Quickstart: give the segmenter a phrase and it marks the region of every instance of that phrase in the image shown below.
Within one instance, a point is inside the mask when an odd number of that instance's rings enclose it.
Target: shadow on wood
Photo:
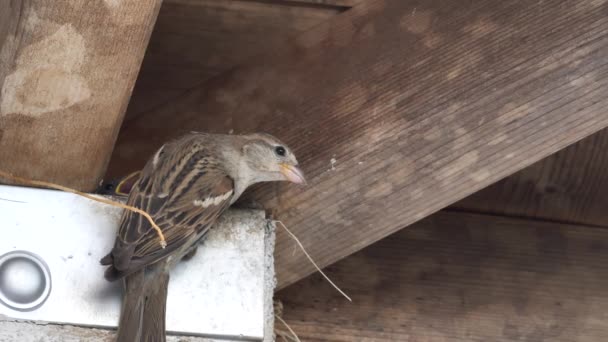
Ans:
[[[236,66],[265,51],[272,51],[276,44],[294,38],[299,34],[327,20],[341,11],[339,7],[297,6],[293,3],[280,0],[279,4],[267,1],[203,0],[164,0],[158,17],[126,115],[125,122],[162,105],[174,99],[188,90]]]
[[[545,219],[554,221],[575,223],[608,227],[608,213],[606,209],[608,185],[608,131],[605,129],[535,164],[454,204],[452,208],[503,215]]]
[[[353,297],[353,303],[347,302],[317,274],[287,288],[278,294],[284,305],[284,318],[303,341],[572,341],[605,341],[608,337],[608,327],[605,323],[608,294],[606,290],[608,283],[608,231],[594,228],[458,213],[441,212],[391,236],[329,267],[326,272]]]

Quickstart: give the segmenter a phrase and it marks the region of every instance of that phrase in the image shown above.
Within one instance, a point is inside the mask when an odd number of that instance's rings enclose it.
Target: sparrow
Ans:
[[[292,151],[283,143],[271,135],[260,133],[245,135],[229,135],[198,133],[193,132],[165,144],[149,159],[130,189],[127,204],[144,210],[150,214],[165,236],[166,247],[162,247],[157,233],[148,221],[139,214],[129,211],[123,211],[114,247],[100,262],[107,267],[104,276],[109,281],[123,280],[124,293],[116,342],[165,342],[165,321],[166,301],[170,270],[185,256],[191,253],[224,211],[251,185],[262,182],[283,181],[304,184],[305,178]]]

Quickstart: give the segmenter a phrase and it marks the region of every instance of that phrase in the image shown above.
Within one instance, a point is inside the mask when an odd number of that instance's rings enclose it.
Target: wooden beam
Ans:
[[[161,1],[151,0],[133,2],[113,1],[84,2],[12,1],[1,0],[0,5],[0,83],[0,157],[2,170],[30,178],[58,183],[82,190],[94,190],[103,176],[126,108]]]
[[[275,209],[278,217],[297,234],[319,264],[326,266],[412,223],[607,126],[608,66],[605,62],[608,57],[608,3],[593,1],[527,2],[486,0],[467,5],[450,1],[434,0],[428,1],[374,1],[361,4],[293,40],[280,49],[251,60],[249,64],[217,78],[181,98],[126,125],[116,149],[113,172],[123,174],[141,166],[144,160],[168,138],[191,130],[222,132],[269,131],[292,145],[311,181],[307,188],[266,186],[255,190],[256,199]],[[315,271],[306,258],[295,250],[293,240],[280,232],[277,239],[276,264],[280,287],[287,285]]]
[[[549,157],[454,204],[452,208],[486,213],[543,219],[556,221],[608,227],[608,213],[605,205],[608,192],[608,143],[608,130],[605,129]]]
[[[305,4],[320,5],[324,5],[342,7],[352,7],[361,3],[369,0],[247,0],[250,1],[273,1],[279,3],[281,2],[286,3],[292,3],[296,4],[298,3]]]
[[[272,51],[276,44],[294,38],[299,34],[331,18],[343,9],[325,6],[295,6],[291,4],[279,4],[270,2],[223,0],[164,0],[132,95],[126,115],[125,121],[132,119],[142,113],[166,103],[205,81],[249,60],[249,59],[266,51]]]
[[[587,227],[459,213],[438,213],[363,250],[328,268],[327,273],[353,298],[353,303],[347,302],[318,275],[312,276],[276,294],[283,304],[283,317],[303,341],[532,341],[604,341],[608,339],[608,325],[605,320],[606,314],[608,279],[608,231]],[[276,322],[277,329],[286,330],[280,322]]]

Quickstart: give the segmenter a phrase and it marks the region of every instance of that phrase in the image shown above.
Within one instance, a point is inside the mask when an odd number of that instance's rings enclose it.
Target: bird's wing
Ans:
[[[197,236],[201,235],[214,223],[221,213],[229,207],[233,192],[233,181],[217,165],[205,164],[205,166],[188,170],[178,170],[158,180],[157,172],[144,172],[134,187],[127,202],[130,205],[144,210],[150,214],[163,233],[167,244],[163,250],[156,231],[145,217],[139,214],[129,211],[123,213],[116,242],[110,256],[112,268],[106,272],[106,278],[114,280],[136,271],[169,255]],[[169,177],[172,185],[168,187],[162,185]],[[171,193],[163,193],[160,188],[171,189]]]

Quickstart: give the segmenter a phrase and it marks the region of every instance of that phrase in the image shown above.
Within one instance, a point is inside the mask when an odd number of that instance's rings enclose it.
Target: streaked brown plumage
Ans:
[[[191,133],[166,144],[158,150],[146,165],[129,193],[128,204],[146,210],[162,230],[167,243],[166,249],[161,247],[158,236],[147,220],[140,215],[129,211],[123,213],[118,234],[113,250],[101,260],[102,265],[108,265],[104,276],[110,281],[124,279],[125,296],[123,302],[117,340],[121,342],[155,341],[165,341],[165,311],[169,272],[177,262],[194,249],[220,215],[252,184],[267,181],[289,181],[302,184],[304,180],[295,157],[285,145],[275,138],[266,134],[238,135],[216,135],[200,133]]]

